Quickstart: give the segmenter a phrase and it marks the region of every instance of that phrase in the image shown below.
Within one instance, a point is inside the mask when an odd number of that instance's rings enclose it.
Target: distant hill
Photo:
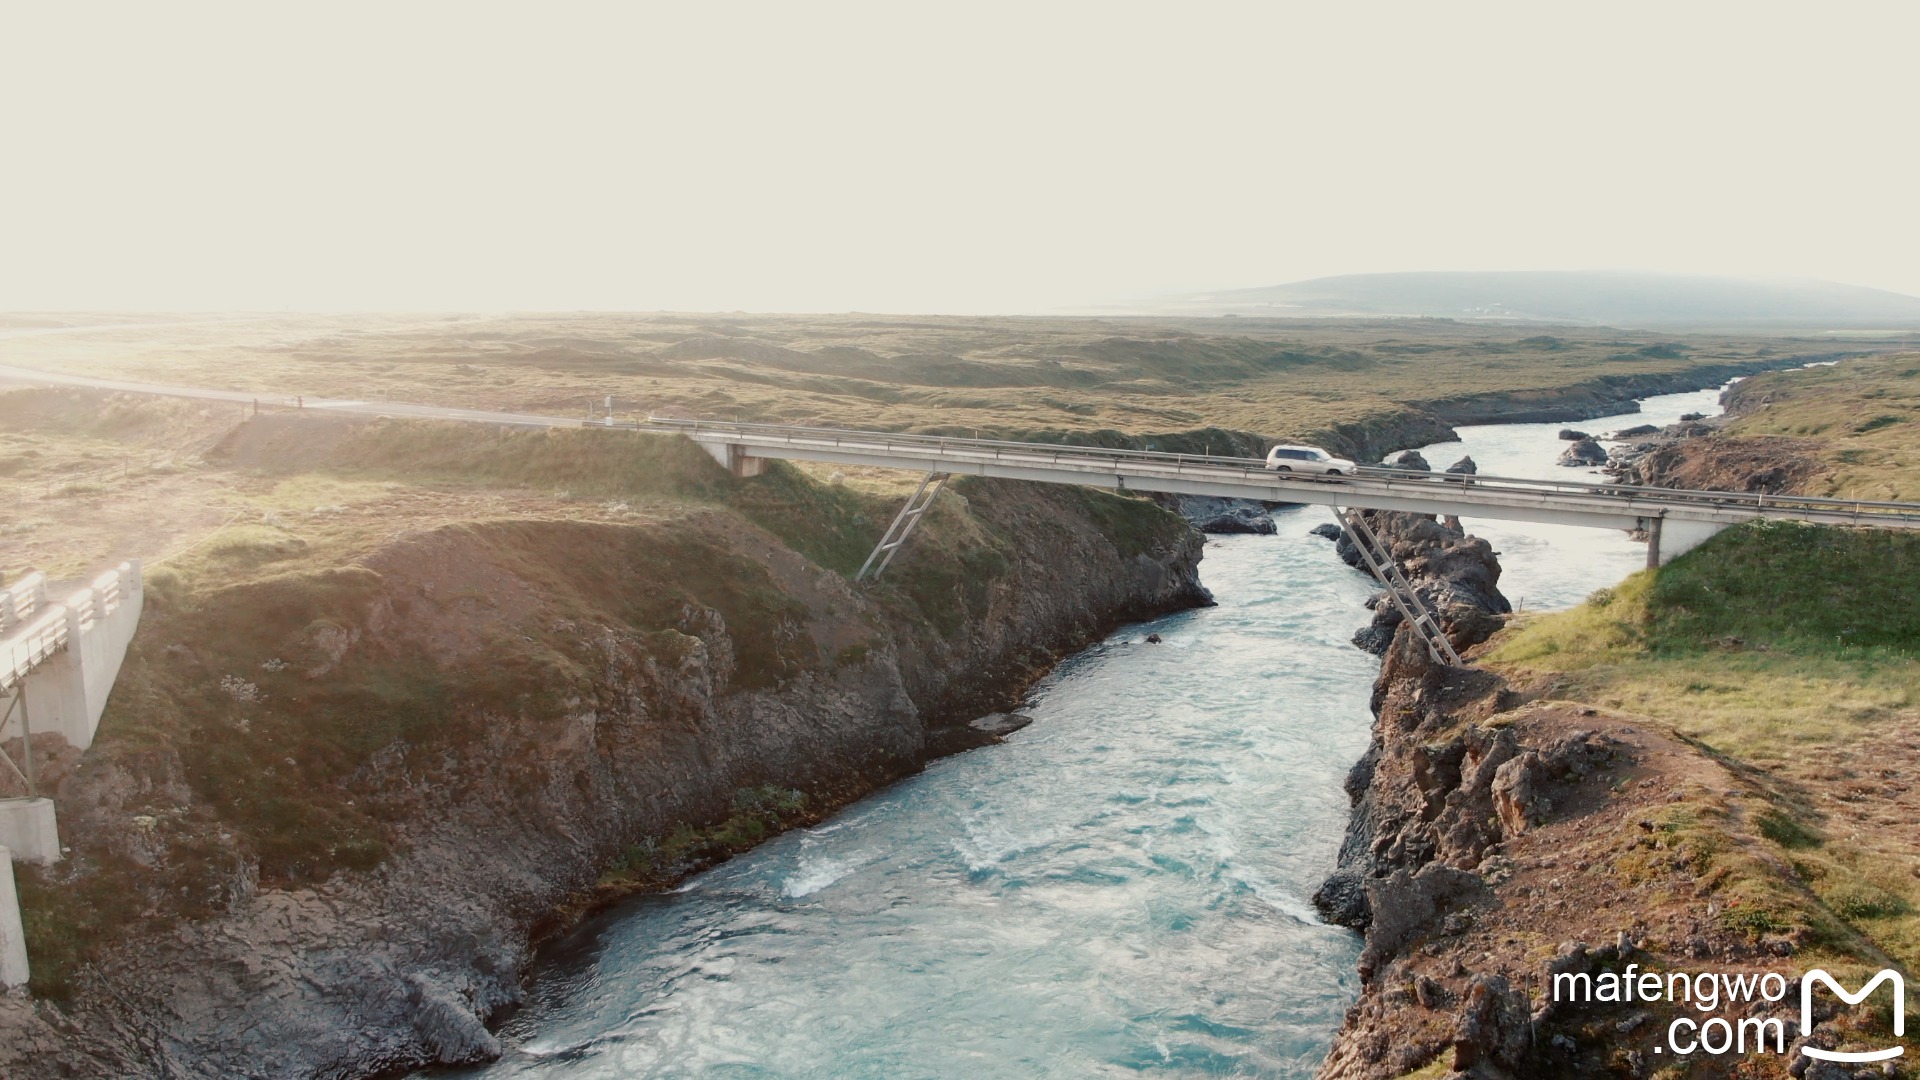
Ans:
[[[1920,328],[1920,297],[1823,281],[1746,279],[1626,272],[1570,271],[1566,272],[1425,272],[1340,275],[1269,287],[1180,296],[1169,306],[1186,313],[1297,317],[1330,316],[1412,316],[1548,322],[1626,327],[1767,328]]]

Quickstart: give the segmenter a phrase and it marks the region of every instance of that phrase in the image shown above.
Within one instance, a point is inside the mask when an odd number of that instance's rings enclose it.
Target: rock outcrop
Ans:
[[[1497,589],[1500,570],[1495,553],[1485,540],[1467,534],[1456,519],[1438,520],[1432,516],[1390,511],[1361,511],[1365,519],[1396,560],[1414,588],[1441,619],[1456,649],[1464,649],[1485,640],[1502,625],[1500,617],[1511,611],[1510,603]],[[1372,624],[1355,634],[1354,644],[1377,655],[1384,655],[1403,617],[1383,592],[1368,602],[1374,613]],[[1335,535],[1339,557],[1355,568],[1364,569],[1364,560],[1342,532]]]
[[[1444,472],[1457,475],[1475,475],[1478,471],[1477,464],[1471,456],[1467,455],[1462,457],[1447,467]]]
[[[1560,455],[1557,460],[1558,465],[1573,467],[1587,467],[1603,465],[1608,461],[1608,452],[1593,438],[1586,438],[1572,443]]]
[[[1191,495],[1155,495],[1154,501],[1178,513],[1203,533],[1227,535],[1237,534],[1273,535],[1278,529],[1270,514],[1268,505],[1257,500]]]
[[[1096,639],[1113,624],[1210,601],[1197,581],[1202,538],[1164,512],[1072,489],[976,481],[948,489],[942,513],[968,515],[946,552],[909,549],[878,588],[857,590],[782,541],[728,512],[692,509],[671,522],[471,521],[400,533],[355,567],[230,586],[217,597],[226,611],[268,613],[246,623],[246,634],[196,630],[198,606],[157,585],[99,740],[55,792],[72,859],[36,880],[33,901],[92,907],[130,900],[135,919],[68,976],[67,1001],[0,1001],[0,1075],[355,1077],[423,1065],[484,1061],[500,1051],[486,1021],[521,998],[534,939],[566,920],[616,860],[645,861],[682,827],[709,827],[745,812],[766,792],[820,814],[917,768],[952,743],[943,731],[966,730],[965,746],[1011,731],[1020,717],[973,720],[1004,708],[1060,655]],[[294,739],[307,723],[351,724],[365,760],[347,772],[332,769],[324,754],[362,753]],[[298,793],[285,812],[308,815],[290,832],[251,801]],[[221,748],[276,746],[255,766],[222,765]]]

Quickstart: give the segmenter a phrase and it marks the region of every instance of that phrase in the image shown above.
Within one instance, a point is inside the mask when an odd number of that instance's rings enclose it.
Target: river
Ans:
[[[459,1076],[537,1080],[652,1077],[895,1078],[1311,1076],[1356,992],[1357,935],[1319,923],[1309,899],[1332,864],[1348,817],[1341,781],[1367,744],[1375,660],[1348,644],[1371,586],[1308,530],[1333,518],[1319,507],[1278,511],[1279,536],[1210,538],[1202,570],[1220,605],[1128,628],[1060,665],[1024,706],[1035,722],[1002,744],[944,759],[813,828],[788,833],[663,895],[638,897],[598,915],[540,958],[529,1003],[504,1024],[505,1058]],[[1504,591],[1531,607],[1563,607],[1643,566],[1645,548],[1614,532],[1469,520],[1502,554]],[[1553,463],[1560,424],[1461,428],[1461,442],[1421,448],[1436,468],[1470,452],[1484,474],[1583,476]],[[1595,433],[1717,410],[1717,390],[1648,399],[1643,412],[1571,425]]]

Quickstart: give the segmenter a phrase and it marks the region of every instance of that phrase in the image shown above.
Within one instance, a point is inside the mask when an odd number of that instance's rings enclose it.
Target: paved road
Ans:
[[[257,401],[277,406],[300,405],[307,409],[355,414],[464,421],[542,427],[586,427],[583,419],[427,405],[296,396],[101,378],[0,365],[0,381],[32,385],[70,386],[201,400],[210,400],[246,404]]]

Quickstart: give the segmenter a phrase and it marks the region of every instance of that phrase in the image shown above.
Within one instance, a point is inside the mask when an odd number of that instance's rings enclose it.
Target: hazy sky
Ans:
[[[0,0],[0,309],[661,309],[1021,311],[1374,270],[1606,268],[1821,277],[1920,294],[1920,3],[1427,3],[715,3],[64,3]]]

